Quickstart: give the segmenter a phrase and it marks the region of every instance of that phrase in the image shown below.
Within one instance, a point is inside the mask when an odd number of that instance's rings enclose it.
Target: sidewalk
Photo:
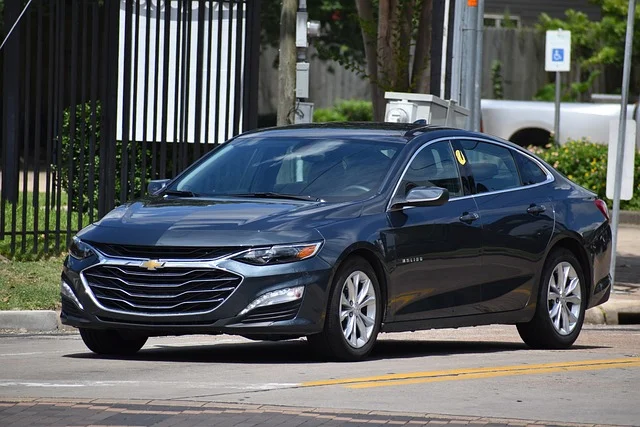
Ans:
[[[625,224],[620,226],[618,233],[618,243],[616,275],[614,289],[608,302],[587,311],[585,319],[585,324],[605,324],[609,325],[628,324],[640,324],[640,225],[633,225]],[[68,329],[62,326],[59,320],[59,313],[52,311],[0,311],[0,330],[5,329],[24,331],[52,331]]]

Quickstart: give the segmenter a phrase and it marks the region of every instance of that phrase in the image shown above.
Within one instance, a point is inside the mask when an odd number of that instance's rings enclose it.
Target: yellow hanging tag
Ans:
[[[455,152],[457,160],[461,165],[465,165],[466,163],[466,159],[464,155],[460,150],[456,150]]]

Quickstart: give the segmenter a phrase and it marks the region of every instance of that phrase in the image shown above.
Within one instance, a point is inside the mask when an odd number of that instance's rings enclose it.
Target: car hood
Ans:
[[[96,223],[82,230],[79,235],[83,240],[106,243],[138,245],[185,246],[249,246],[310,241],[323,239],[316,228],[339,220],[357,217],[361,211],[361,203],[323,203],[299,201],[226,198],[228,199],[173,198],[165,199],[156,197],[133,202],[116,208]]]

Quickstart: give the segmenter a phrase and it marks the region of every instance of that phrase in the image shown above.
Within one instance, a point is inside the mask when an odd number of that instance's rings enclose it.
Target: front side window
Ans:
[[[402,179],[399,189],[399,193],[404,196],[411,188],[418,187],[440,187],[448,190],[450,197],[461,196],[463,195],[459,172],[455,162],[449,142],[445,141],[441,141],[423,147],[415,156],[411,161]]]
[[[370,196],[376,193],[402,145],[390,142],[347,140],[323,138],[257,137],[233,140],[219,148],[174,183],[168,190],[189,191],[201,196],[222,196],[249,195],[259,193],[274,193],[309,197],[330,201],[348,201]]]
[[[520,176],[511,150],[505,147],[499,145],[486,142],[470,140],[465,140],[460,143],[474,179],[476,193],[481,193],[504,190],[514,188],[521,186]]]

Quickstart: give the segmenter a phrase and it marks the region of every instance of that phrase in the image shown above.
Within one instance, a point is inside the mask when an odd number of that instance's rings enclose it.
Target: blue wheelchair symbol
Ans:
[[[552,49],[552,62],[563,62],[564,60],[564,49],[560,48],[554,48],[556,49]]]

